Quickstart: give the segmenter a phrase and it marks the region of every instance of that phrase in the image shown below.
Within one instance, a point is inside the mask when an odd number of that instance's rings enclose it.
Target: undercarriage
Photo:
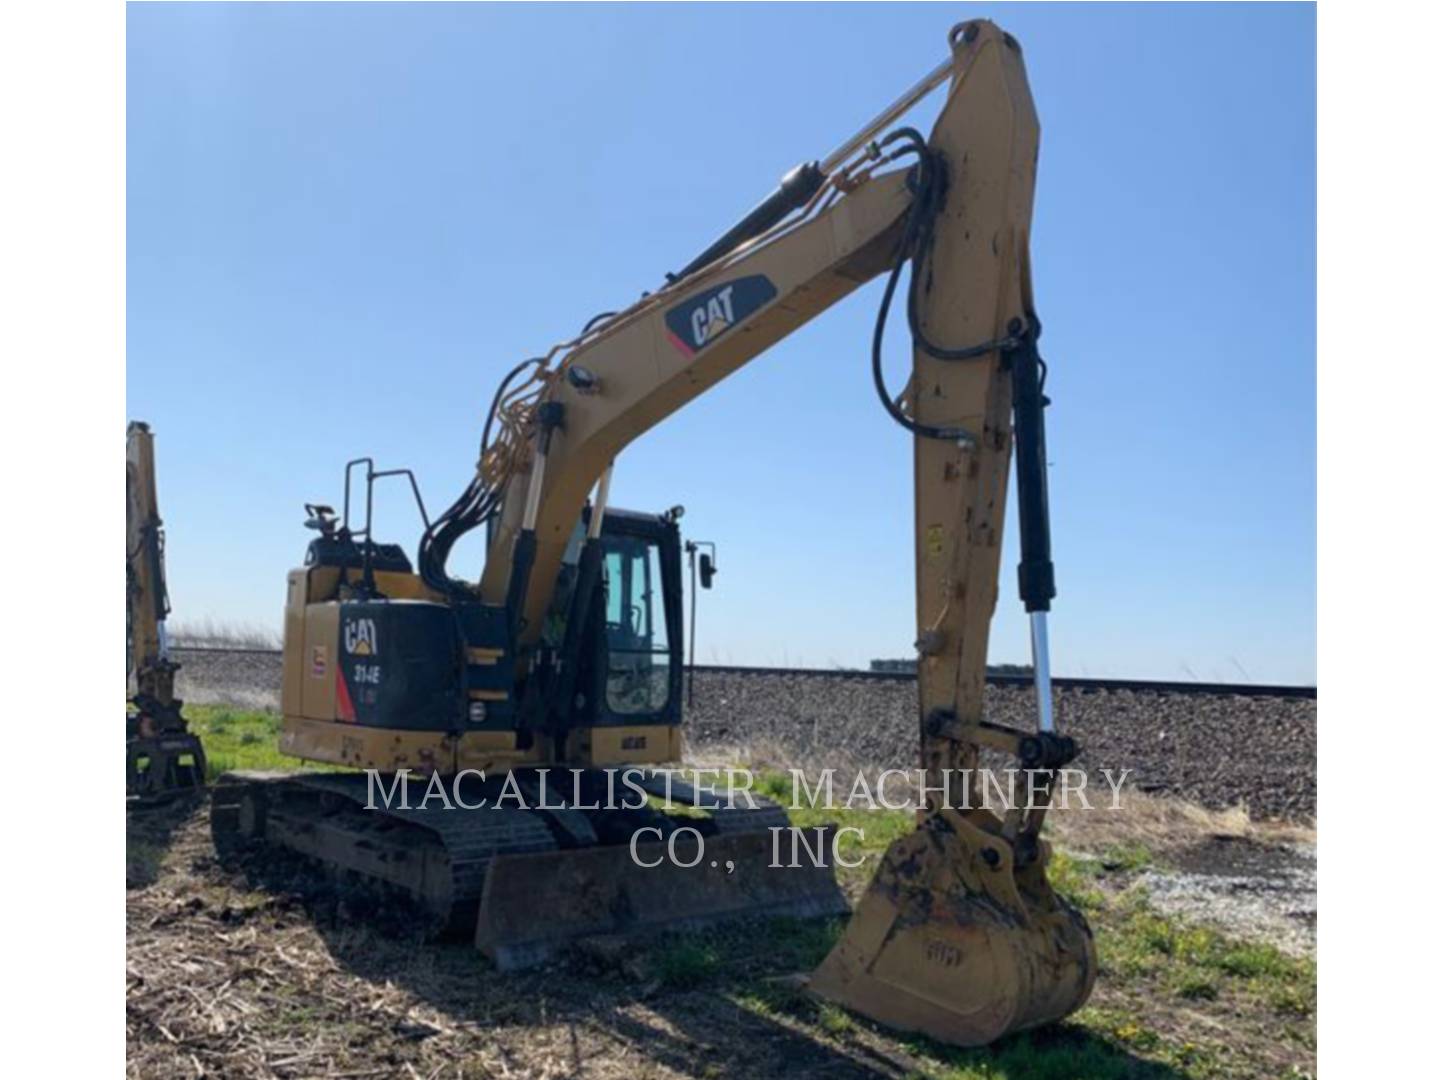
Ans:
[[[849,910],[827,862],[832,837],[823,826],[807,830],[794,849],[822,854],[819,859],[791,859],[792,841],[784,808],[749,794],[731,805],[659,771],[632,769],[632,780],[648,797],[611,799],[614,772],[592,769],[567,774],[564,793],[544,790],[541,771],[523,770],[495,777],[461,776],[447,785],[448,798],[423,800],[417,783],[401,806],[393,779],[364,773],[303,774],[227,773],[214,784],[211,821],[217,851],[227,860],[267,845],[288,849],[326,870],[406,895],[429,915],[431,934],[470,938],[503,971],[533,966],[575,941],[683,928],[741,916],[825,916]]]

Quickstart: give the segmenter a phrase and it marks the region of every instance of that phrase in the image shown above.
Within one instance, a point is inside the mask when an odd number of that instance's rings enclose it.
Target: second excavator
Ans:
[[[1028,253],[1039,131],[1018,42],[991,23],[975,20],[952,30],[947,60],[832,154],[794,169],[775,192],[657,290],[625,310],[593,318],[576,338],[512,369],[493,396],[470,486],[432,521],[410,473],[351,462],[342,510],[309,506],[314,538],[303,567],[290,573],[285,614],[282,751],[352,771],[279,776],[228,774],[215,786],[212,821],[222,851],[273,843],[407,893],[445,923],[462,928],[502,968],[534,963],[573,940],[752,914],[837,912],[846,906],[826,866],[772,864],[773,838],[788,825],[783,809],[761,800],[677,815],[649,800],[609,803],[615,768],[629,769],[634,790],[705,809],[701,790],[667,782],[660,765],[681,760],[682,615],[678,511],[643,515],[607,505],[612,466],[626,445],[863,284],[885,279],[870,355],[880,404],[914,442],[918,753],[928,793],[914,833],[888,849],[838,944],[810,980],[813,992],[893,1026],[967,1046],[1067,1015],[1086,1001],[1096,970],[1093,942],[1085,920],[1046,883],[1045,805],[1003,812],[952,804],[942,794],[947,771],[975,768],[982,747],[1050,775],[1076,757],[1075,743],[1053,730],[1046,619],[1054,591],[1045,476],[1044,377]],[[983,689],[1011,458],[1017,474],[1021,598],[1030,614],[1038,706],[1035,730],[1008,729],[983,718]],[[425,525],[415,558],[370,536],[376,484],[390,477],[408,482]],[[896,295],[914,345],[909,385],[895,395],[882,376],[882,343]],[[477,581],[451,572],[451,549],[476,529],[486,537],[486,561]],[[929,137],[896,123],[918,100],[943,85],[949,89]],[[395,786],[411,775],[444,782],[444,805],[396,805]],[[704,859],[661,857],[687,827],[704,841]]]
[[[153,434],[148,424],[132,420],[126,431],[126,618],[127,674],[126,773],[127,805],[146,806],[203,789],[207,765],[201,740],[190,731],[182,713],[183,703],[175,696],[175,677],[180,665],[172,658],[166,626],[169,608],[164,559],[164,529],[159,515]]]

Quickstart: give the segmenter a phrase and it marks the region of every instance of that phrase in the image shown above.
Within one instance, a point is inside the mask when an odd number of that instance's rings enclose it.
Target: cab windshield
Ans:
[[[606,681],[607,706],[615,714],[644,714],[662,711],[668,702],[670,657],[660,560],[658,546],[638,538],[618,537],[611,542],[604,561],[606,599],[605,626],[609,660]]]

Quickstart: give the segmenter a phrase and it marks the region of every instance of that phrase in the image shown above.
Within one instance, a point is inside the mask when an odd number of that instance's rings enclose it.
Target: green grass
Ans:
[[[655,972],[664,985],[677,988],[689,988],[708,979],[718,972],[722,965],[722,955],[714,941],[706,939],[670,939],[655,951]]]
[[[1154,911],[1140,894],[1115,904],[1103,934],[1097,935],[1101,977],[1157,977],[1177,996],[1190,1000],[1228,998],[1259,1000],[1277,1012],[1295,1016],[1311,1016],[1315,1007],[1316,964],[1312,958],[1292,957],[1265,943],[1237,941],[1207,927],[1192,925]]]
[[[1098,1037],[1083,1025],[1070,1024],[1037,1032],[1022,1033],[985,1050],[955,1050],[923,1040],[913,1040],[908,1047],[922,1063],[918,1076],[935,1080],[1133,1080],[1140,1077],[1169,1077],[1186,1075],[1183,1055],[1163,1053],[1160,1036],[1137,1026],[1124,1039],[1112,1035]],[[1135,1051],[1144,1054],[1149,1061],[1137,1061]]]
[[[294,770],[310,766],[299,759],[281,754],[277,748],[281,719],[279,713],[236,709],[222,706],[186,705],[182,711],[191,731],[200,737],[207,758],[207,779],[213,780],[224,772],[239,769],[276,770]]]
[[[1154,855],[1142,844],[1131,842],[1107,846],[1101,853],[1098,860],[1102,869],[1108,872],[1135,873],[1153,866],[1155,862]]]
[[[835,866],[836,876],[843,887],[866,882],[873,874],[879,858],[892,842],[909,834],[914,829],[914,816],[904,811],[871,810],[861,807],[847,809],[840,805],[833,809],[809,806],[802,792],[797,801],[789,774],[762,773],[755,777],[754,790],[757,795],[774,800],[787,810],[792,824],[802,827],[832,825],[839,829],[859,829],[860,835],[852,832],[839,837],[836,847],[837,857],[847,862],[854,862],[864,855],[864,864],[857,867]],[[837,786],[834,796],[836,804],[843,804],[845,793]]]
[[[664,796],[651,794],[646,796],[646,804],[651,808],[676,818],[707,819],[710,815],[709,810],[703,807],[691,806],[676,799],[667,801]],[[628,794],[621,796],[628,799]]]

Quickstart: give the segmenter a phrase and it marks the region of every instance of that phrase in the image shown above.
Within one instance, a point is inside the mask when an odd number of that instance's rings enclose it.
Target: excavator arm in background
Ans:
[[[164,565],[164,533],[158,509],[153,434],[144,422],[130,422],[126,436],[126,579],[127,693],[134,712],[127,711],[126,770],[127,800],[152,802],[204,787],[205,755],[199,739],[188,731],[174,687],[178,664],[171,657],[165,626],[169,608]]]
[[[1076,756],[1075,744],[1053,732],[1045,619],[1053,592],[1044,473],[1043,382],[1028,252],[1039,130],[1019,45],[991,23],[976,20],[951,31],[952,59],[829,160],[792,171],[780,191],[655,295],[584,333],[555,366],[537,360],[518,389],[496,395],[502,437],[481,460],[482,478],[499,486],[499,522],[479,588],[483,600],[517,611],[522,645],[537,638],[562,558],[588,495],[625,445],[862,284],[890,274],[873,345],[874,376],[885,407],[914,436],[916,604],[921,757],[928,795],[916,833],[892,846],[842,940],[813,977],[815,992],[891,1025],[967,1046],[1068,1014],[1087,998],[1096,972],[1093,940],[1082,917],[1052,892],[1045,878],[1044,804],[999,816],[944,799],[947,779],[977,768],[981,746],[1007,753],[1043,781]],[[1020,592],[1031,617],[1039,706],[1036,732],[1013,731],[983,721],[984,677],[1012,447],[1018,464],[1021,535]],[[906,261],[912,277],[904,304],[915,344],[910,384],[898,399],[885,390],[879,364],[884,323]],[[949,76],[949,93],[928,141],[910,129],[879,133],[939,77]]]

